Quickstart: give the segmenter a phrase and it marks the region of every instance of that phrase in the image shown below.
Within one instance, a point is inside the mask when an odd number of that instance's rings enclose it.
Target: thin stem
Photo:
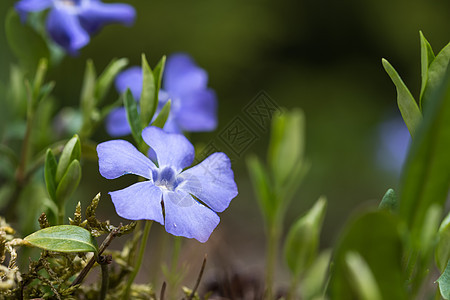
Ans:
[[[107,255],[109,256],[99,256],[98,262],[101,266],[102,277],[101,292],[100,290],[99,300],[103,300],[106,299],[107,289],[108,291],[109,285],[109,274],[108,265],[111,263],[112,259],[111,255]]]
[[[268,226],[268,235],[266,249],[267,253],[266,254],[266,261],[265,284],[266,288],[265,295],[265,299],[273,299],[273,283],[276,263],[278,254],[279,234],[279,229],[277,225],[278,221]]]
[[[146,220],[142,240],[140,246],[136,263],[134,267],[134,269],[129,278],[126,287],[122,296],[122,299],[126,300],[130,298],[129,297],[131,286],[139,271],[142,264],[143,259],[149,234],[153,221],[149,220]]]
[[[196,292],[198,288],[202,278],[206,264],[207,259],[207,255],[205,254],[204,258],[199,275],[198,276],[196,283],[188,299],[188,300],[192,300],[195,295]]]
[[[110,244],[112,241],[117,235],[119,231],[122,226],[122,224],[119,225],[119,226],[109,233],[109,234],[105,239],[99,248],[98,254],[93,256],[80,273],[74,281],[72,282],[71,287],[81,283],[88,273],[93,266],[97,259],[105,250]]]

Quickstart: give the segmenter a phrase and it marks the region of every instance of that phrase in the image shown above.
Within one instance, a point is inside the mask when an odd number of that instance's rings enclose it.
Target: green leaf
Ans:
[[[78,135],[74,135],[66,144],[61,154],[58,164],[55,177],[55,182],[58,184],[68,168],[68,166],[75,160],[80,160],[81,156],[81,144]]]
[[[142,130],[137,107],[137,103],[134,98],[130,90],[128,88],[124,95],[124,104],[126,111],[127,115],[127,119],[130,126],[133,138],[134,138],[138,145],[141,145],[143,142],[141,134]]]
[[[320,197],[313,207],[308,211],[306,215],[300,218],[291,226],[285,242],[284,253],[284,257],[289,268],[294,277],[299,277],[310,265],[314,260],[317,254],[319,242],[320,233],[325,213],[327,202],[325,197]]]
[[[429,105],[433,98],[435,93],[439,90],[442,84],[443,80],[445,80],[448,64],[449,66],[450,54],[450,42],[438,53],[430,65],[428,69],[428,76],[426,86],[424,90],[423,95],[421,102],[421,106],[423,111]]]
[[[33,98],[36,102],[37,101],[43,84],[48,67],[48,61],[45,57],[39,60],[39,61],[37,69],[33,83]],[[51,92],[52,88],[51,86],[50,90]],[[47,95],[50,92],[46,92]]]
[[[86,63],[86,66],[84,74],[83,83],[81,91],[81,96],[80,100],[83,111],[83,115],[85,119],[89,120],[91,111],[95,108],[96,104],[95,94],[96,80],[96,74],[95,67],[92,60],[88,60]]]
[[[403,249],[402,238],[398,216],[384,210],[377,210],[360,213],[348,223],[335,249],[332,272],[328,289],[329,298],[338,300],[357,299],[359,294],[355,293],[353,278],[348,271],[347,253],[357,252],[365,262],[370,269],[377,284],[381,295],[381,299],[396,299],[398,300],[409,299],[405,287],[405,277],[402,264],[403,258]]]
[[[275,115],[272,122],[271,136],[268,153],[268,162],[274,178],[275,183],[281,188],[292,175],[292,172],[296,165],[303,160],[304,146],[304,115],[302,111],[298,109],[296,109],[288,113],[284,113],[279,115]]]
[[[301,291],[302,299],[318,299],[316,300],[322,299],[323,293],[327,278],[327,275],[330,263],[331,255],[331,250],[323,250],[319,255],[314,261],[312,265],[308,269],[302,279]]]
[[[358,295],[358,299],[365,300],[381,300],[382,298],[376,281],[372,273],[370,268],[365,261],[363,257],[356,252],[349,251],[346,255],[345,259],[349,273],[350,277],[351,277],[353,286],[357,295]]]
[[[153,115],[156,110],[158,103],[157,89],[154,75],[148,63],[144,54],[142,54],[142,67],[143,83],[140,101],[140,109],[141,127],[146,128],[152,119]]]
[[[21,65],[25,67],[28,71],[35,70],[41,58],[49,58],[49,51],[45,42],[44,39],[29,26],[21,22],[18,15],[12,7],[8,13],[5,20],[5,26],[6,36],[9,45],[14,54],[19,60]]]
[[[61,203],[64,203],[66,199],[70,197],[76,189],[81,179],[81,167],[79,161],[75,159],[71,163],[68,168],[66,172],[59,183],[55,193],[57,201]]]
[[[429,99],[428,108],[425,112],[423,121],[410,148],[401,180],[400,189],[400,195],[399,212],[402,218],[406,221],[408,228],[412,230],[414,244],[420,247],[420,236],[424,223],[425,215],[430,207],[435,204],[442,208],[447,197],[450,184],[450,144],[450,75],[448,72],[444,83],[439,91],[433,95],[433,99]]]
[[[398,206],[398,199],[396,194],[394,190],[389,188],[383,197],[381,202],[379,206],[379,209],[385,209],[394,212],[397,210]]]
[[[99,77],[96,83],[95,90],[95,97],[98,105],[103,100],[110,88],[116,76],[128,63],[128,59],[124,58],[116,59],[112,60]]]
[[[450,258],[450,212],[442,222],[439,228],[438,235],[438,243],[436,248],[435,257],[436,263],[441,272],[443,272]]]
[[[161,85],[161,83],[165,66],[166,58],[164,55],[155,67],[153,71],[153,73],[155,80],[155,87],[156,85],[155,93],[155,97],[158,97],[159,92]]]
[[[24,240],[33,246],[49,251],[73,253],[71,252],[92,252],[97,253],[98,249],[97,242],[88,230],[78,226],[68,225],[60,225],[45,228],[31,234],[24,238]]]
[[[387,60],[383,59],[382,62],[383,66],[393,82],[396,87],[397,93],[397,103],[402,116],[405,123],[406,124],[411,135],[414,138],[417,129],[422,119],[422,115],[420,110],[415,100],[410,92],[396,71],[392,66]]]
[[[263,214],[264,218],[267,223],[270,223],[274,221],[277,210],[277,198],[272,194],[271,189],[269,178],[265,169],[258,157],[254,155],[250,155],[246,160],[247,166],[252,184],[260,208]]]
[[[447,300],[450,299],[450,262],[449,262],[446,267],[444,272],[442,274],[437,281],[439,285],[439,289],[442,297]]]
[[[57,163],[56,159],[53,153],[49,147],[46,154],[44,170],[45,180],[47,191],[50,197],[53,201],[56,201],[56,181],[55,176],[56,178]]]
[[[428,69],[430,65],[433,61],[435,57],[434,53],[431,47],[431,46],[424,36],[422,32],[420,31],[421,57],[421,73],[422,81],[420,95],[420,106],[422,109],[422,100],[425,89],[428,79]]]
[[[156,118],[155,119],[152,124],[152,126],[157,126],[155,127],[163,128],[169,116],[171,105],[171,100],[169,99],[163,107]]]

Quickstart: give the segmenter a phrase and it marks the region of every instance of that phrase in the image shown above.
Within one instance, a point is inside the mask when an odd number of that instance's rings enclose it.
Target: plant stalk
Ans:
[[[149,220],[146,220],[143,235],[138,254],[137,260],[132,273],[129,278],[123,294],[121,299],[125,300],[129,299],[130,290],[133,283],[139,271],[142,264],[143,259],[149,234],[153,221]]]

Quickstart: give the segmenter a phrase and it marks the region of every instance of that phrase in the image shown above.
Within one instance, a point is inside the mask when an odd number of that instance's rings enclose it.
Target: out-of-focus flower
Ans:
[[[112,23],[120,23],[129,26],[133,24],[136,15],[135,10],[132,6],[120,3],[107,4],[103,3],[99,0],[21,0],[15,4],[15,8],[24,22],[29,12],[38,12],[50,8],[46,22],[47,31],[54,42],[66,50],[69,54],[73,55],[77,54],[78,50],[88,44],[91,35],[99,31],[104,25]]]
[[[205,70],[197,66],[193,60],[189,55],[180,53],[169,56],[165,68],[162,85],[163,87],[159,94],[159,104],[155,115],[159,112],[166,102],[171,98],[171,110],[167,121],[164,127],[165,132],[171,132],[180,133],[184,131],[190,132],[211,131],[215,129],[217,125],[217,101],[215,92],[207,87],[208,76]],[[142,71],[140,67],[131,67],[118,75],[116,79],[116,88],[121,93],[125,92],[128,87],[130,89],[135,99],[139,99],[142,88]],[[116,137],[130,134],[131,130],[127,121],[125,108],[121,107],[111,112],[106,121],[106,128],[109,134]]]
[[[146,127],[142,133],[143,140],[155,151],[157,165],[128,142],[123,140],[114,140],[105,142],[98,145],[99,169],[102,176],[108,179],[114,179],[126,174],[133,174],[145,177],[146,181],[136,183],[124,189],[109,193],[119,216],[132,220],[153,220],[165,226],[166,231],[173,235],[196,239],[201,242],[207,241],[212,232],[216,227],[220,220],[216,212],[222,212],[228,207],[230,202],[238,193],[229,158],[223,153],[214,153],[197,165],[187,170],[182,170],[192,164],[194,157],[194,147],[183,135],[174,133],[167,133],[156,127]]]
[[[396,118],[383,122],[379,127],[378,133],[379,135],[379,141],[376,154],[378,164],[388,171],[399,173],[406,159],[408,149],[411,139],[411,137],[407,127],[401,118]]]

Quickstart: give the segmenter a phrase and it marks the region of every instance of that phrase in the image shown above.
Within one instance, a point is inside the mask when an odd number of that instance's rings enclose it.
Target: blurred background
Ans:
[[[262,272],[264,261],[264,227],[246,169],[245,158],[251,152],[265,158],[270,132],[257,127],[246,117],[244,109],[263,90],[275,104],[288,110],[297,107],[305,111],[306,119],[306,156],[313,165],[290,207],[285,223],[289,225],[323,194],[329,201],[321,243],[322,248],[332,247],[342,227],[354,211],[368,205],[377,205],[387,189],[397,187],[404,150],[408,142],[396,103],[396,90],[381,64],[381,58],[386,58],[397,70],[416,99],[420,89],[420,54],[419,29],[424,33],[436,53],[450,41],[450,1],[375,0],[319,1],[315,0],[251,1],[229,0],[225,1],[189,0],[122,0],[137,8],[137,20],[132,28],[115,25],[105,27],[77,57],[66,57],[58,68],[51,71],[47,78],[58,81],[54,94],[59,99],[58,106],[77,107],[86,60],[92,58],[99,73],[113,58],[127,57],[132,65],[140,64],[141,53],[145,53],[152,66],[163,56],[176,52],[188,52],[209,74],[209,84],[217,93],[219,101],[219,126],[215,132],[190,134],[190,139],[200,147],[217,138],[230,122],[239,115],[258,136],[239,156],[225,147],[220,149],[231,156],[240,194],[221,216],[221,223],[206,246],[193,241],[186,241],[185,256],[194,255],[193,270],[199,269],[203,255],[207,251],[211,262],[209,272],[226,265],[249,272]],[[98,191],[104,193],[99,214],[116,222],[123,221],[116,216],[107,192],[126,186],[133,178],[111,182],[101,177],[96,162],[84,162],[82,183],[74,203],[79,200],[86,205]],[[6,45],[3,22],[0,22],[0,81],[7,81],[10,66],[15,60]],[[0,7],[2,21],[15,0],[1,0]],[[97,143],[109,139],[103,127],[93,135]],[[154,226],[154,244],[160,241],[161,226]],[[107,99],[112,103],[118,96],[113,89]]]

